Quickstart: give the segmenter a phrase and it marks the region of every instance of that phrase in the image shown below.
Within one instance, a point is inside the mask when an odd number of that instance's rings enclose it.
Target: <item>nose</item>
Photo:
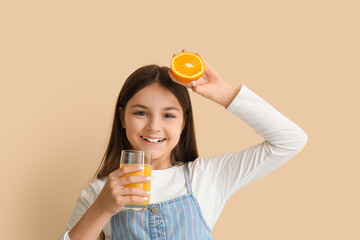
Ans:
[[[161,128],[161,119],[157,118],[159,117],[153,116],[148,118],[147,126],[147,130],[159,132]]]

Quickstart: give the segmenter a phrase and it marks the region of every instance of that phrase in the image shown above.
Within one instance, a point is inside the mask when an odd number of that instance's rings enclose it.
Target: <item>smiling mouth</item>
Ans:
[[[141,138],[149,142],[154,143],[162,142],[167,139],[165,138],[149,138],[142,136],[141,137]]]

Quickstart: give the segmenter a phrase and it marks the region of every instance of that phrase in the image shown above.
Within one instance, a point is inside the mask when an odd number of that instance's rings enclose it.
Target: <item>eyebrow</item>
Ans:
[[[147,106],[139,104],[135,104],[130,106],[132,108],[138,108],[149,109]],[[162,109],[166,111],[173,110],[180,111],[178,108],[174,107],[166,107]]]

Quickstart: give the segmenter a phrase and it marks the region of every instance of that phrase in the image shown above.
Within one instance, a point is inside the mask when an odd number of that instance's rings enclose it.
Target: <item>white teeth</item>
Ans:
[[[162,139],[153,139],[145,137],[142,137],[143,139],[153,143],[158,142],[164,141],[163,137]]]

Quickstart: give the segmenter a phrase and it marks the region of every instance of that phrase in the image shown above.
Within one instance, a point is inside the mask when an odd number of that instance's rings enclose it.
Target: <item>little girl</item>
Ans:
[[[81,193],[66,231],[59,239],[97,239],[100,235],[100,239],[197,239],[201,240],[212,239],[212,229],[220,215],[227,199],[238,190],[271,172],[300,152],[307,142],[307,135],[303,130],[276,110],[244,85],[236,89],[227,84],[205,60],[205,72],[199,80],[186,84],[177,81],[169,68],[152,65],[139,68],[127,78],[120,92],[116,105],[112,130],[109,144],[94,181]],[[264,141],[245,150],[204,158],[199,157],[196,144],[192,108],[188,88],[206,98],[219,104],[248,124],[255,132],[263,137]],[[126,212],[120,211],[123,205],[133,202],[145,202],[150,193],[138,188],[124,188],[124,185],[150,181],[142,176],[122,177],[123,175],[141,170],[133,166],[119,168],[120,152],[126,149],[134,149],[152,152],[151,195],[149,209],[145,212]],[[218,139],[210,134],[211,139]]]

